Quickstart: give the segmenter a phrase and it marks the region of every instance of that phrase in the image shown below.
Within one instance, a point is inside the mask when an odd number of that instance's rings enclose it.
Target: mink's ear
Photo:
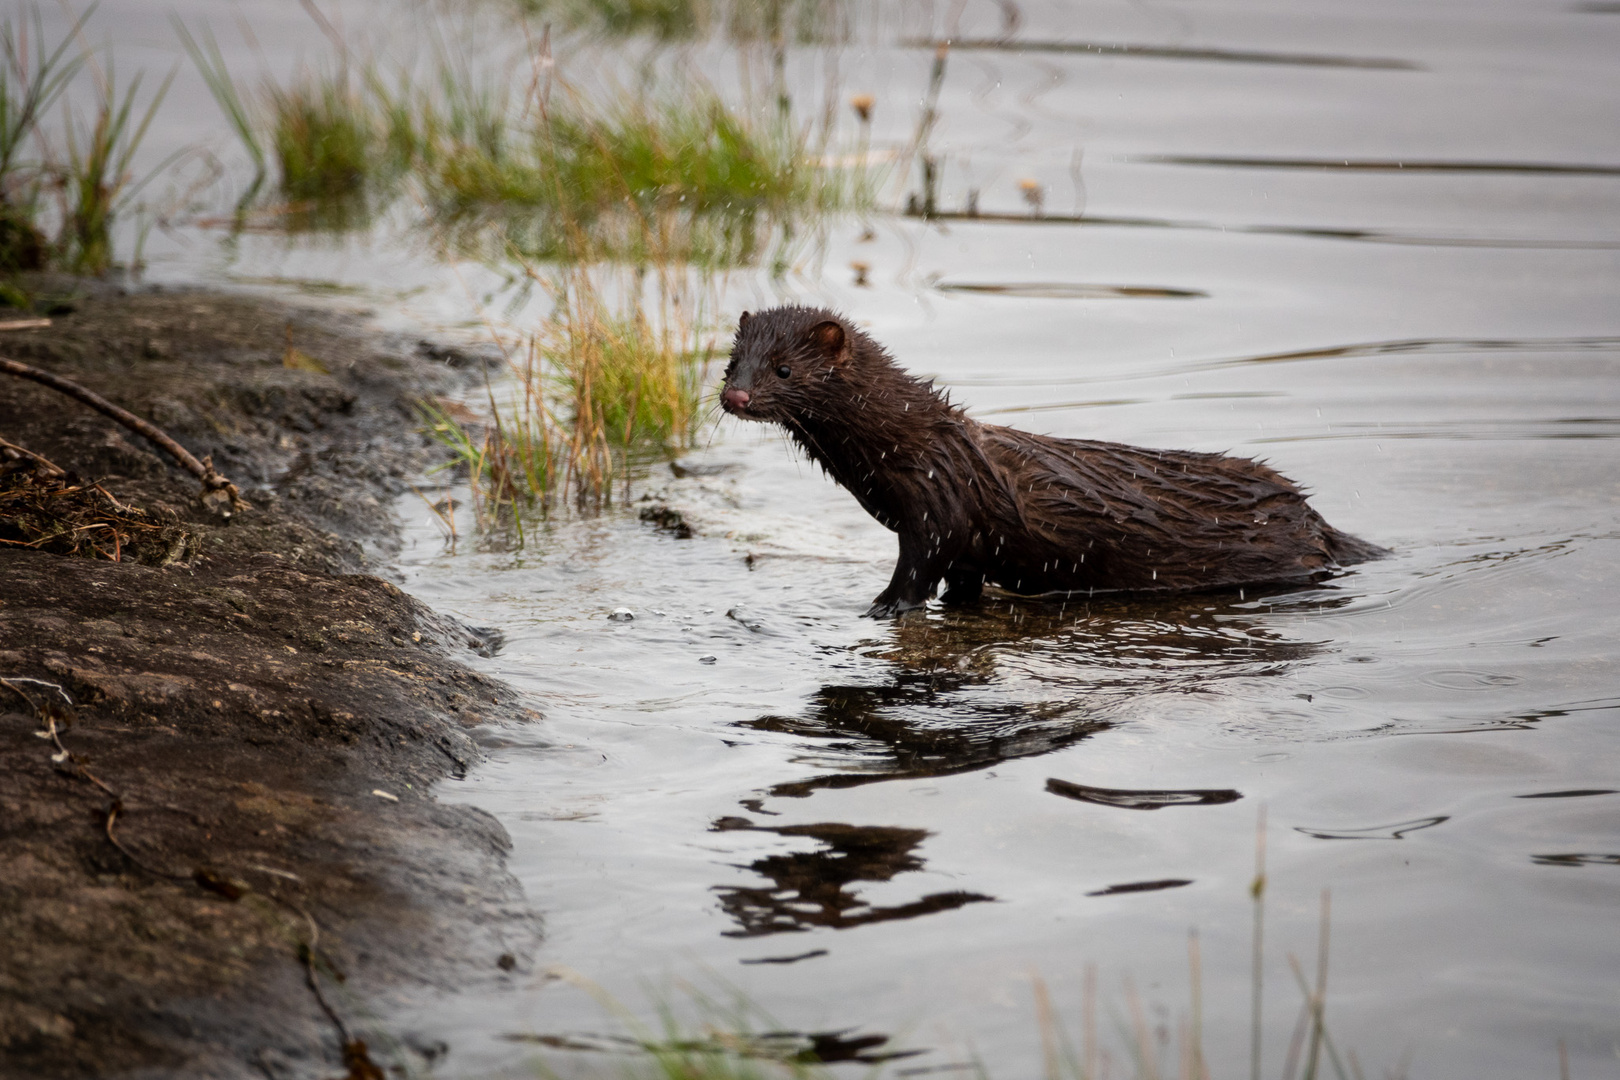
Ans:
[[[739,331],[745,327],[751,318],[751,314],[747,311],[743,311],[740,315],[738,319],[737,327]]]
[[[846,339],[844,329],[838,322],[829,320],[815,325],[809,332],[810,341],[819,349],[836,361],[841,361]]]

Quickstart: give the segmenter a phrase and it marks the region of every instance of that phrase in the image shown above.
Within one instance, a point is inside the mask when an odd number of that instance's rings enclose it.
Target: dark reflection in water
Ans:
[[[1016,702],[973,702],[966,699],[967,688],[984,684],[986,680],[955,673],[899,672],[888,686],[826,686],[816,695],[811,716],[801,719],[768,715],[747,724],[754,728],[830,740],[815,756],[835,758],[840,771],[772,786],[770,796],[801,798],[821,789],[850,788],[882,780],[939,777],[985,768],[1003,760],[1039,755],[1067,746],[1109,726],[1107,722],[1072,716],[1065,705]]]
[[[558,1050],[598,1052],[640,1051],[657,1054],[697,1054],[744,1057],[790,1064],[832,1064],[846,1062],[874,1064],[917,1056],[926,1050],[882,1050],[890,1041],[890,1036],[878,1034],[852,1035],[853,1029],[825,1032],[768,1031],[757,1035],[735,1032],[698,1038],[654,1041],[618,1035],[509,1033],[503,1037],[509,1041],[535,1044]]]
[[[1191,879],[1164,879],[1159,880],[1128,883],[1109,886],[1103,889],[1085,893],[1091,897],[1097,897],[1157,891],[1181,887],[1192,884]]]
[[[761,957],[741,960],[740,963],[746,965],[775,965],[795,963],[804,960],[817,958],[828,955],[828,949],[816,949],[802,953],[786,956]]]
[[[1201,290],[1157,286],[1121,285],[1055,282],[1013,282],[1001,283],[937,282],[934,287],[941,291],[1040,299],[1186,299],[1207,298],[1209,294]]]
[[[935,893],[901,905],[875,907],[862,900],[851,887],[858,882],[887,882],[900,874],[920,870],[925,862],[913,852],[928,835],[927,830],[828,823],[774,827],[755,826],[748,819],[727,817],[714,822],[714,831],[746,830],[812,839],[824,846],[816,851],[769,855],[756,860],[746,867],[773,882],[769,887],[718,886],[722,909],[738,923],[739,929],[724,932],[727,937],[752,937],[822,928],[839,929],[916,917],[995,899],[982,894],[959,891]]]
[[[1315,838],[1331,840],[1402,839],[1409,833],[1439,825],[1449,820],[1450,815],[1438,815],[1382,826],[1333,830],[1297,827],[1296,831]]]
[[[1563,798],[1587,797],[1620,793],[1613,789],[1575,789],[1547,792],[1533,793],[1516,796],[1521,799]]]
[[[1489,248],[1536,250],[1612,250],[1620,248],[1620,239],[1567,239],[1423,234],[1384,229],[1229,223],[1136,216],[1075,215],[1045,214],[1037,217],[1026,214],[980,211],[971,208],[961,211],[937,210],[926,215],[929,220],[958,223],[1165,229],[1350,241],[1381,244],[1433,247]],[[919,217],[925,215],[908,212],[906,216]]]
[[[1532,730],[1546,720],[1557,719],[1582,713],[1614,710],[1620,707],[1620,699],[1607,698],[1564,704],[1556,707],[1520,712],[1498,717],[1470,718],[1455,716],[1441,717],[1433,726],[1423,726],[1413,723],[1403,724],[1403,730],[1409,733],[1438,734],[1469,734],[1483,731]]]
[[[1227,789],[1159,790],[1128,790],[1085,786],[1050,777],[1046,785],[1047,791],[1070,799],[1112,807],[1142,810],[1154,810],[1169,806],[1217,805],[1238,801],[1242,796],[1238,791]]]
[[[1429,172],[1498,174],[1620,176],[1620,165],[1522,162],[1376,159],[1235,157],[1161,155],[1136,157],[1130,160],[1146,163],[1212,167],[1420,173]]]
[[[743,726],[816,740],[798,760],[823,768],[815,776],[771,786],[766,796],[803,798],[818,790],[848,788],[881,781],[955,775],[1064,748],[1110,726],[1116,711],[1145,693],[1208,694],[1219,680],[1272,675],[1317,653],[1319,644],[1285,639],[1257,618],[1257,612],[1340,607],[1354,599],[1327,587],[1303,593],[1273,590],[1269,601],[1252,590],[1243,598],[1222,594],[1132,600],[1117,598],[1063,604],[993,597],[977,608],[897,622],[889,640],[863,651],[867,657],[889,662],[890,675],[881,683],[824,685],[801,716],[766,715]],[[1238,797],[1235,792],[1190,792],[1205,803]]]
[[[1050,41],[1004,38],[965,39],[953,38],[947,42],[928,39],[913,39],[903,42],[905,46],[935,50],[946,46],[955,51],[1001,51],[1021,54],[1032,53],[1085,54],[1151,59],[1295,66],[1411,71],[1423,70],[1421,65],[1402,59],[1341,56],[1334,55],[1120,43],[1076,41]]]
[[[808,797],[818,790],[959,774],[1069,746],[1111,725],[1114,712],[1145,694],[1205,694],[1221,679],[1274,675],[1320,651],[1317,643],[1283,639],[1258,614],[1339,607],[1355,599],[1328,587],[1241,593],[1057,603],[992,595],[980,606],[900,620],[859,652],[886,665],[888,678],[877,683],[823,686],[803,716],[763,716],[743,726],[812,739],[800,759],[819,768],[810,778],[774,785],[762,797]],[[744,937],[908,919],[994,899],[978,893],[945,891],[893,906],[871,906],[853,888],[858,882],[886,882],[925,865],[915,851],[928,834],[922,829],[828,823],[763,827],[740,816],[716,820],[714,831],[746,830],[817,841],[816,850],[762,856],[746,866],[770,884],[717,887],[722,908],[738,925],[727,936]],[[1235,789],[1125,790],[1089,787],[1053,778],[1046,790],[1081,801],[1132,809],[1225,804],[1242,797]],[[1110,886],[1096,896],[1181,887],[1189,880],[1166,879]],[[789,963],[812,955],[759,958],[755,963]],[[753,813],[766,813],[760,797],[742,801]]]
[[[1532,856],[1532,861],[1539,865],[1570,867],[1578,867],[1588,865],[1603,865],[1620,866],[1620,854],[1550,854]]]
[[[1497,354],[1620,353],[1620,336],[1584,336],[1509,339],[1471,338],[1444,338],[1410,339],[1363,342],[1328,347],[1198,361],[1144,373],[1137,378],[1156,378],[1265,364],[1278,364],[1411,354],[1438,355]],[[1131,377],[1114,375],[1103,377],[1093,375],[1066,379],[1043,379],[1035,383],[1026,378],[988,377],[952,379],[952,386],[994,386],[998,387],[1080,385],[1121,382]]]

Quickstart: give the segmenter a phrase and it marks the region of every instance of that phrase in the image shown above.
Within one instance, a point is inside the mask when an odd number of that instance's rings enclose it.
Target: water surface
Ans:
[[[1393,549],[1393,556],[1317,586],[1273,593],[1051,605],[1006,601],[880,623],[858,617],[887,580],[894,540],[771,432],[726,421],[693,457],[711,476],[652,475],[639,489],[689,510],[699,534],[685,540],[640,521],[633,502],[597,519],[554,521],[520,551],[445,544],[431,515],[408,499],[409,546],[399,569],[413,594],[508,636],[486,669],[529,693],[545,723],[486,733],[492,760],[440,795],[490,810],[514,837],[511,865],[547,921],[543,952],[492,989],[419,1003],[387,1021],[452,1046],[440,1076],[525,1075],[544,1035],[588,1045],[613,1025],[564,968],[640,1011],[685,999],[680,982],[741,991],[790,1031],[846,1034],[819,1046],[922,1051],[889,1067],[901,1075],[984,1061],[1001,1078],[1040,1070],[1032,977],[1077,1021],[1086,967],[1098,970],[1105,1015],[1127,1016],[1126,978],[1171,1039],[1187,1006],[1187,932],[1201,935],[1205,1045],[1216,1076],[1248,1069],[1250,906],[1257,818],[1268,816],[1265,1074],[1279,1075],[1299,1004],[1286,956],[1314,963],[1320,891],[1333,893],[1329,1024],[1373,1074],[1405,1062],[1417,1077],[1553,1076],[1561,1041],[1578,1077],[1620,1068],[1620,603],[1620,29],[1604,4],[1063,4],[969,5],[954,29],[944,12],[909,6],[886,35],[840,48],[844,86],[876,95],[878,140],[904,140],[939,36],[955,34],[933,147],[944,159],[942,206],[960,212],[974,189],[984,218],[839,224],[821,256],[778,282],[739,274],[730,299],[737,310],[789,298],[837,305],[984,418],[1060,435],[1260,456],[1309,487],[1330,522]],[[302,250],[251,236],[223,255],[204,229],[155,237],[151,272],[161,280],[319,278],[363,289],[383,317],[469,322],[494,278],[365,242]],[[285,20],[264,31],[276,64],[315,47]],[[549,1051],[562,1072],[605,1067],[601,1053]],[[1025,220],[1022,179],[1041,184],[1050,221]],[[108,2],[106,11],[158,35],[152,16]]]

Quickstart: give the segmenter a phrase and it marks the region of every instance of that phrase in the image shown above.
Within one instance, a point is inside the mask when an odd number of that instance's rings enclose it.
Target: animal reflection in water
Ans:
[[[890,664],[887,680],[863,685],[826,685],[813,697],[809,711],[799,716],[766,715],[742,726],[809,739],[799,760],[822,768],[814,776],[775,785],[760,794],[766,798],[802,798],[822,789],[848,788],[875,782],[950,776],[1059,750],[1110,727],[1118,716],[1145,695],[1218,693],[1219,682],[1275,675],[1321,651],[1321,644],[1284,638],[1264,615],[1336,607],[1353,599],[1326,588],[1303,593],[1274,594],[1274,602],[1257,612],[1257,601],[1223,602],[1211,597],[1134,601],[1120,599],[1065,606],[1019,603],[1008,609],[948,612],[939,621],[895,623],[885,643],[863,655]],[[743,807],[760,813],[760,798],[742,802]]]
[[[1065,607],[1023,603],[1007,609],[947,613],[940,621],[896,623],[882,646],[862,652],[891,666],[888,680],[870,685],[828,685],[819,690],[804,717],[764,716],[743,726],[810,740],[801,759],[822,767],[810,778],[775,785],[740,803],[757,816],[767,798],[808,798],[818,790],[955,775],[1067,747],[1110,727],[1118,711],[1143,694],[1211,693],[1216,680],[1274,675],[1320,651],[1317,644],[1287,639],[1262,621],[1254,607],[1196,597],[1149,602],[1120,600]],[[727,936],[748,937],[820,928],[839,929],[942,912],[994,898],[971,892],[941,892],[887,907],[871,906],[858,895],[859,882],[887,882],[925,866],[917,851],[929,833],[921,829],[837,823],[762,825],[741,816],[718,819],[713,830],[758,832],[815,841],[815,850],[761,856],[745,866],[770,884],[717,887],[723,909],[738,925]],[[1065,798],[1128,810],[1225,804],[1242,797],[1236,790],[1130,791],[1085,786],[1054,777],[1045,790]],[[1276,595],[1271,611],[1314,610],[1349,602],[1328,590]],[[1144,891],[1188,884],[1179,879],[1114,887],[1115,892]]]
[[[928,834],[926,830],[831,823],[775,827],[756,826],[746,818],[729,817],[718,820],[713,827],[717,832],[747,830],[815,840],[822,846],[816,851],[768,855],[754,861],[748,868],[773,881],[769,887],[720,887],[721,906],[740,926],[725,936],[750,937],[820,928],[843,929],[869,924],[910,918],[994,899],[982,894],[959,891],[933,893],[907,903],[884,907],[866,904],[851,887],[858,882],[886,882],[903,873],[919,870],[925,864],[914,852]]]

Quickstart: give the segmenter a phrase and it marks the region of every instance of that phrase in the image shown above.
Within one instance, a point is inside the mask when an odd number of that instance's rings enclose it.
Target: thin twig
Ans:
[[[352,1040],[348,1027],[327,1000],[320,986],[315,964],[315,958],[319,943],[320,933],[318,924],[311,914],[301,906],[288,900],[282,900],[285,904],[302,916],[309,928],[309,940],[299,944],[299,957],[305,969],[306,981],[321,1008],[337,1030],[343,1045],[347,1046]]]
[[[1266,879],[1265,861],[1266,809],[1262,804],[1258,814],[1256,842],[1255,875],[1250,888],[1253,905],[1251,981],[1251,1057],[1250,1068],[1251,1080],[1260,1080],[1262,1069],[1262,1054],[1264,922]]]
[[[414,485],[410,485],[411,490],[418,495],[447,530],[453,549],[457,536],[454,518],[455,503],[453,497],[447,494],[444,501],[447,510],[442,510],[422,491]]]
[[[194,879],[194,874],[175,874],[160,870],[149,865],[132,853],[116,836],[114,830],[117,819],[124,809],[122,802],[115,798],[108,810],[103,829],[109,842],[135,866],[152,876],[173,881],[190,881]],[[80,771],[88,778],[92,777],[79,765]]]
[[[47,697],[37,702],[10,679],[0,678],[0,684],[24,699],[46,725],[45,734],[58,751],[51,757],[54,764],[71,766],[70,774],[89,781],[111,799],[103,824],[104,834],[113,847],[138,868],[154,877],[171,880],[191,880],[191,875],[172,874],[150,866],[132,852],[120,841],[115,832],[116,821],[125,808],[122,798],[108,785],[88,770],[80,760],[65,747],[60,736],[60,732],[77,721],[72,706]],[[57,690],[65,694],[58,685]]]
[[[0,438],[0,450],[7,451],[32,461],[43,470],[49,476],[56,477],[66,475],[66,471],[41,455],[19,445]]]
[[[1312,1015],[1311,1003],[1308,998],[1302,1004],[1290,1041],[1281,1075],[1282,1080],[1294,1080],[1298,1063]],[[1293,954],[1290,954],[1290,963],[1294,962]]]
[[[1040,1032],[1045,1070],[1045,1076],[1050,1080],[1060,1080],[1059,1058],[1057,1044],[1057,1023],[1047,988],[1043,980],[1036,976],[1033,982],[1038,1027]]]
[[[1201,952],[1198,935],[1195,929],[1189,936],[1189,959],[1190,979],[1192,984],[1189,1057],[1187,1070],[1192,1080],[1209,1080],[1209,1073],[1202,1045],[1203,1021]]]
[[[1328,972],[1329,946],[1330,893],[1324,889],[1321,898],[1317,967],[1317,984],[1312,999],[1315,1016],[1304,1073],[1306,1080],[1312,1080],[1316,1076],[1319,1063],[1322,1037],[1326,1033],[1323,1015],[1325,1011],[1325,997]]]
[[[228,496],[233,510],[246,506],[237,487],[214,469],[210,458],[199,460],[160,428],[109,401],[79,384],[30,365],[0,357],[0,372],[34,381],[72,397],[144,437],[162,449],[200,480],[206,492],[221,491]]]
[[[306,982],[322,1010],[331,1022],[339,1035],[344,1065],[349,1068],[345,1080],[386,1080],[386,1075],[371,1058],[365,1041],[355,1038],[347,1025],[329,1002],[321,989],[316,966],[319,938],[319,926],[311,914],[301,906],[289,900],[277,898],[304,918],[310,930],[310,940],[299,944],[299,957],[305,969]],[[326,966],[333,968],[329,957]]]
[[[1311,1015],[1312,1021],[1311,1035],[1313,1043],[1319,1039],[1321,1048],[1326,1050],[1330,1061],[1339,1080],[1350,1080],[1330,1036],[1326,1030],[1324,1016],[1324,1001],[1310,990],[1302,968],[1294,955],[1290,954],[1289,959],[1290,965],[1299,987],[1306,998],[1306,1006]],[[1313,1075],[1313,1068],[1308,1067],[1306,1077]]]
[[[1096,1023],[1097,973],[1095,965],[1089,964],[1085,968],[1084,979],[1082,1029],[1083,1051],[1085,1066],[1084,1077],[1088,1080],[1098,1080],[1098,1051]]]

